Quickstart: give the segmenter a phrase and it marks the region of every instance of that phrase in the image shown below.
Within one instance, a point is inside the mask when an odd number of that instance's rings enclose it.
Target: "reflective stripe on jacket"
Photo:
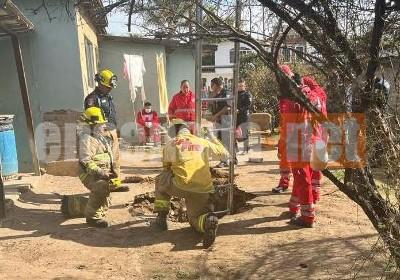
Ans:
[[[168,113],[170,119],[177,118],[179,118],[183,120],[188,122],[195,121],[195,98],[194,94],[190,91],[186,95],[180,92],[174,95],[169,105]]]

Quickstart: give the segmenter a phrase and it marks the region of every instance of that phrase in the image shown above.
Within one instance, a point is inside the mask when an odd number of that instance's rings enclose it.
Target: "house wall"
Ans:
[[[109,68],[118,76],[118,87],[113,89],[111,93],[113,97],[117,112],[117,118],[118,128],[121,132],[122,137],[133,141],[137,136],[136,132],[135,117],[136,113],[144,106],[139,93],[136,98],[133,102],[132,100],[128,82],[123,75],[124,54],[133,55],[142,55],[146,70],[143,76],[144,86],[146,97],[152,104],[154,109],[159,111],[159,93],[157,75],[156,53],[163,53],[165,55],[164,47],[162,45],[150,44],[145,44],[128,42],[104,40],[100,42],[100,47],[99,51],[100,59],[100,68]]]
[[[98,52],[98,43],[96,31],[95,27],[86,20],[84,15],[78,12],[77,11],[76,21],[77,27],[78,33],[77,31],[78,38],[80,58],[81,67],[82,71],[82,79],[84,94],[85,96],[94,90],[95,86],[94,82],[91,87],[88,79],[94,80],[94,77],[88,77],[88,69],[86,53],[85,44],[85,37],[93,44],[93,53],[94,57],[92,58],[94,61],[94,73],[98,73],[98,65],[99,61]]]
[[[182,80],[188,80],[191,86],[193,93],[195,86],[195,69],[194,50],[187,48],[179,48],[167,53],[166,63],[167,61],[166,69],[167,83],[169,100],[171,100],[174,94],[180,91],[180,84]]]
[[[118,87],[112,91],[112,93],[117,110],[117,116],[118,128],[123,138],[131,142],[137,141],[137,135],[135,121],[135,114],[144,107],[139,92],[137,95],[136,100],[132,103],[128,82],[123,76],[123,54],[138,55],[143,56],[146,71],[143,77],[146,99],[152,103],[152,107],[158,112],[160,111],[160,104],[156,58],[156,54],[162,53],[164,58],[168,96],[170,101],[175,93],[179,91],[181,80],[186,79],[190,81],[193,88],[194,86],[194,59],[191,49],[180,48],[170,51],[166,54],[164,45],[156,43],[139,43],[126,41],[108,40],[106,39],[100,42],[100,68],[110,68],[118,77]]]
[[[25,15],[35,26],[35,31],[28,34],[20,35],[21,44],[35,128],[39,125],[44,112],[61,109],[81,110],[83,99],[83,91],[81,66],[79,60],[78,36],[74,18],[72,20],[65,9],[64,0],[55,0],[47,2],[51,18],[51,23],[43,7],[35,15],[31,9],[41,6],[42,0],[14,0],[14,2]],[[1,64],[0,71],[0,114],[16,114],[14,125],[18,152],[20,171],[31,171],[31,156],[29,148],[24,114],[12,46],[8,37],[0,38],[0,60]],[[70,13],[73,17],[76,13],[71,7]]]

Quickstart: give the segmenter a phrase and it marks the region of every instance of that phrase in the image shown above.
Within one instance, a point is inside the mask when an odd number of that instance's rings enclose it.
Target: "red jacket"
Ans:
[[[138,112],[136,118],[136,123],[142,126],[145,126],[145,123],[148,122],[152,122],[154,128],[155,127],[159,126],[159,121],[157,113],[155,111],[149,112],[151,113],[146,113],[144,109],[143,110]]]
[[[185,95],[180,92],[174,95],[174,96],[169,105],[168,113],[170,119],[178,118],[183,120],[187,122],[194,122],[195,120],[195,96],[193,92],[189,91],[188,94]]]

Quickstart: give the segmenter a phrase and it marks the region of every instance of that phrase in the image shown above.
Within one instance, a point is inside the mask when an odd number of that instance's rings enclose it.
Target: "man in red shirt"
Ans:
[[[149,142],[154,142],[157,146],[160,142],[159,123],[158,116],[156,112],[152,110],[151,106],[152,106],[150,102],[145,102],[144,107],[141,111],[139,111],[136,117],[136,122],[138,126],[139,142],[143,145]]]
[[[189,126],[192,133],[193,133],[195,124],[195,95],[190,89],[189,83],[186,79],[181,82],[180,92],[174,95],[169,105],[168,111],[168,115],[170,120],[175,119],[181,119],[186,122]]]

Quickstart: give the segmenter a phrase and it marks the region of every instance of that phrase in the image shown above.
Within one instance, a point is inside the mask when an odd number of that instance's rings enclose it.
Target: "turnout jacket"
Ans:
[[[205,193],[212,192],[213,188],[209,162],[211,157],[217,160],[227,160],[229,156],[228,152],[218,140],[211,141],[192,135],[188,130],[184,129],[173,139],[167,143],[163,151],[163,156],[162,160],[164,169],[168,170],[168,169],[172,170],[174,176],[173,181],[175,186],[185,191],[199,193]]]

